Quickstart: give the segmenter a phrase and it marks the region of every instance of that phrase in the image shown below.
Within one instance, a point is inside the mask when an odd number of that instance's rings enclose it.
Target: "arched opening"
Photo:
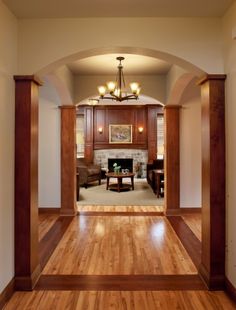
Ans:
[[[224,262],[224,258],[221,252],[221,266],[219,269],[215,268],[212,276],[211,269],[211,264],[214,263],[214,259],[213,255],[209,255],[209,248],[208,250],[209,242],[209,234],[211,229],[212,221],[210,221],[207,213],[205,217],[204,227],[206,235],[206,240],[207,240],[204,244],[203,250],[203,254],[207,257],[205,261],[203,260],[202,274],[209,285],[222,285],[222,266]],[[206,80],[202,81],[204,88],[204,104],[208,106],[210,105],[211,111],[216,113],[216,115],[208,114],[208,110],[204,110],[205,114],[205,122],[206,128],[210,122],[210,118],[214,117],[216,118],[221,116],[218,113],[214,108],[215,103],[219,95],[218,89],[222,89],[222,83],[223,78],[217,76],[213,76],[208,79],[212,81],[218,80],[222,82],[219,85],[218,83],[214,84],[210,83],[205,84]],[[194,66],[184,61],[183,60],[183,65],[186,68],[190,68],[194,71],[197,76],[200,76],[203,72]],[[159,55],[160,57],[160,52],[151,51],[146,49],[145,52],[141,48],[140,53],[145,53],[149,55]],[[45,74],[49,70],[55,66],[57,62],[56,61],[53,65],[43,69],[38,72],[41,75]],[[207,96],[209,89],[215,87],[215,97],[212,103],[212,97]],[[211,140],[206,139],[204,146],[206,147],[206,151],[209,153],[208,149],[212,147]],[[92,51],[80,53],[80,57],[86,57],[92,53],[98,53],[98,50]],[[220,281],[218,276],[216,282],[212,284],[213,277],[217,271],[217,269],[220,274]],[[216,126],[214,129],[210,128],[210,130],[214,130],[214,133],[220,135],[222,134],[222,130],[219,134],[219,130]],[[206,161],[206,167],[211,173],[212,167],[209,167],[209,161]],[[181,60],[172,56],[171,57],[172,59],[176,59],[176,63],[180,64]],[[60,61],[60,64],[64,64],[68,59],[64,59]],[[222,201],[220,201],[220,207],[224,212],[224,205],[222,205]],[[208,204],[210,208],[206,208],[208,213],[212,206]],[[222,238],[223,230],[224,229],[220,229],[221,236]],[[219,101],[224,101],[221,95]],[[137,53],[138,49],[133,50],[132,51]],[[165,55],[166,59],[171,55]],[[29,105],[31,102],[32,98],[29,99]],[[74,57],[78,57],[77,54],[72,56]],[[130,49],[122,49],[128,51]],[[21,90],[21,86],[19,85],[20,88],[19,91]],[[211,216],[213,214],[210,212]],[[102,51],[105,53],[105,50]],[[31,113],[31,110],[28,112]],[[220,173],[222,174],[222,170]],[[223,228],[223,222],[222,225]],[[20,286],[20,280],[19,283]]]

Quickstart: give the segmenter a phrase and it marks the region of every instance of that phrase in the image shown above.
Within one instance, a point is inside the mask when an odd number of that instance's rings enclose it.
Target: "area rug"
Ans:
[[[134,179],[134,191],[131,190],[127,191],[123,191],[119,193],[115,191],[106,190],[106,180],[102,180],[102,184],[99,186],[96,182],[89,184],[87,190],[83,187],[80,188],[80,198],[76,205],[81,206],[97,205],[104,206],[164,206],[164,198],[157,198],[156,196],[147,182],[146,179]],[[117,181],[110,179],[110,183]]]

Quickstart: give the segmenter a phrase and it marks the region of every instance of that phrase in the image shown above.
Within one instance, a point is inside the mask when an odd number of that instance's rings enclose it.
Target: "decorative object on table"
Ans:
[[[107,86],[99,86],[98,89],[100,97],[99,98],[103,100],[104,99],[113,100],[121,102],[125,100],[127,101],[130,100],[137,100],[141,89],[138,83],[134,82],[130,83],[130,87],[132,94],[127,93],[123,71],[122,61],[126,58],[120,56],[116,58],[119,62],[117,75],[116,78],[116,82],[112,81],[107,82]]]
[[[113,164],[114,172],[115,174],[119,174],[121,167],[122,166],[118,166],[117,163],[115,163]]]
[[[132,125],[109,125],[109,143],[119,144],[122,143],[132,143]]]

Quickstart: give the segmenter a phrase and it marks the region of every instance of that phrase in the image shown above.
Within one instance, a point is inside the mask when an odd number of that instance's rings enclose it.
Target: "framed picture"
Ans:
[[[132,125],[109,125],[109,143],[119,144],[126,143],[132,143]]]

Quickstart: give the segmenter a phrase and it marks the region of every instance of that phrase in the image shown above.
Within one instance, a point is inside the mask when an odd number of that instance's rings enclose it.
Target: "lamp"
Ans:
[[[116,58],[119,62],[117,75],[116,78],[116,82],[112,81],[107,82],[105,86],[98,86],[98,90],[100,97],[100,99],[106,99],[118,101],[120,102],[126,100],[137,100],[141,89],[138,83],[134,82],[130,83],[130,87],[132,94],[128,94],[125,90],[125,81],[123,71],[122,61],[126,58],[120,56]]]
[[[143,131],[143,127],[142,126],[138,127],[139,134],[140,133],[144,132]]]
[[[104,128],[100,127],[99,126],[98,131],[101,135],[103,131],[103,129]]]

